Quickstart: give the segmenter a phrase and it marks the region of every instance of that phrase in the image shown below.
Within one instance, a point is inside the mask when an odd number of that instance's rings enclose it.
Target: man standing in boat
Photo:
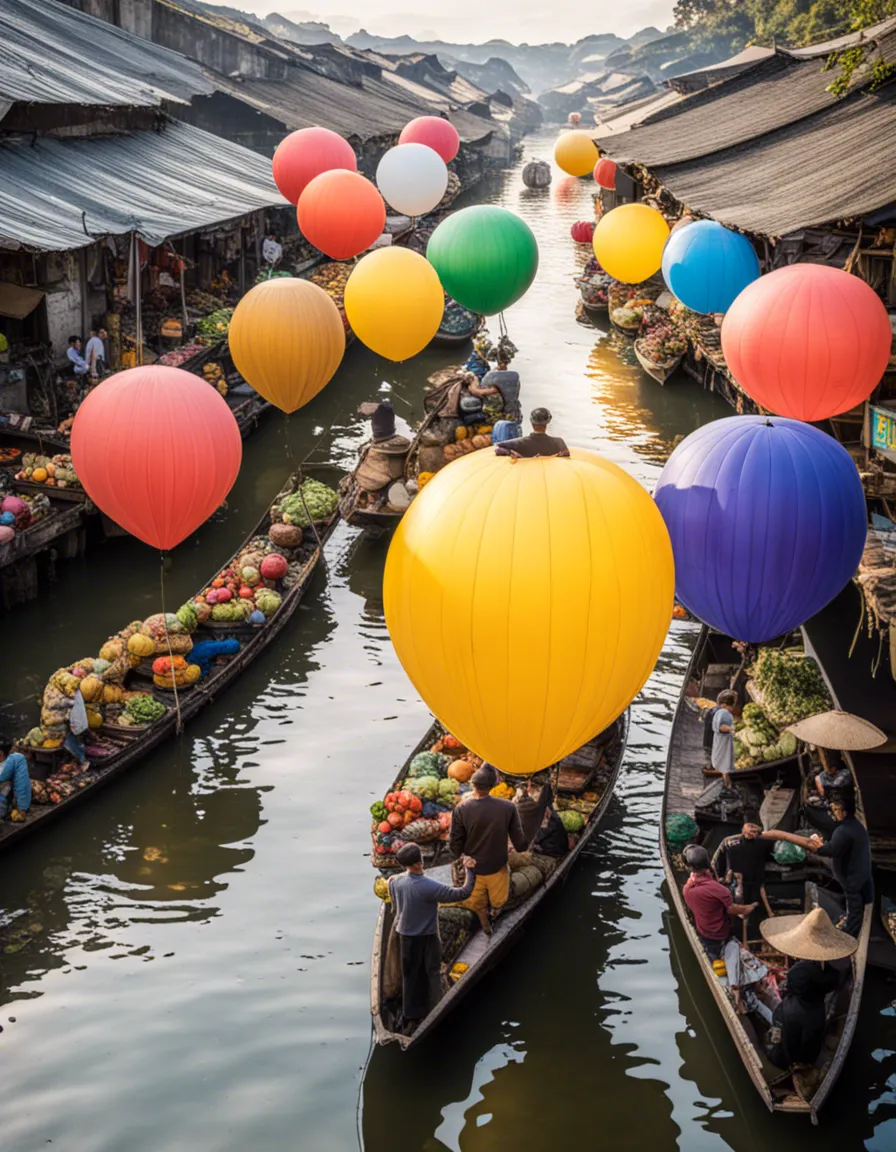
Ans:
[[[552,413],[546,408],[540,407],[533,410],[530,415],[532,431],[528,436],[504,441],[495,447],[495,455],[505,455],[515,458],[566,457],[570,455],[567,445],[561,438],[548,435],[546,429],[552,418]]]
[[[388,882],[390,898],[396,915],[395,930],[399,937],[402,975],[402,1012],[409,1034],[435,1006],[441,997],[441,944],[438,932],[438,905],[456,903],[468,897],[474,889],[476,859],[466,856],[462,859],[467,872],[463,887],[450,887],[424,875],[421,850],[417,844],[409,843],[399,849],[396,858],[405,869],[404,875],[390,878]]]
[[[831,797],[830,809],[837,825],[829,842],[824,843],[819,835],[813,835],[804,845],[817,855],[830,859],[835,877],[844,891],[846,906],[846,917],[838,926],[855,938],[861,931],[865,905],[874,902],[874,890],[870,842],[866,828],[856,816],[855,791],[845,790]]]

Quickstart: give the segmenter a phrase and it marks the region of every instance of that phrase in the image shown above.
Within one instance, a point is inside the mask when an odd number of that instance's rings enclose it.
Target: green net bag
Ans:
[[[688,814],[668,814],[665,821],[665,829],[667,840],[674,844],[683,845],[696,838],[698,834],[698,827],[696,821]]]
[[[803,862],[806,858],[806,851],[798,845],[785,841],[776,841],[773,851],[773,856],[776,862],[783,865],[791,865]]]

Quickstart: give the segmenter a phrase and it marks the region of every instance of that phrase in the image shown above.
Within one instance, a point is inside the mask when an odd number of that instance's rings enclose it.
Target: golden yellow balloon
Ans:
[[[245,295],[234,311],[229,330],[229,343],[234,365],[247,382],[263,397],[286,413],[291,413],[309,402],[330,381],[341,361],[345,348],[345,329],[338,309],[330,297],[317,285],[299,278],[277,277],[258,284]]]
[[[592,242],[595,256],[605,271],[616,280],[632,284],[640,283],[655,274],[661,267],[664,246],[671,232],[666,220],[658,210],[642,203],[630,203],[614,208],[603,216],[595,229]]]
[[[350,326],[361,341],[375,352],[393,361],[407,360],[426,347],[438,330],[444,310],[444,296],[437,272],[424,257],[409,249],[401,247],[386,247],[367,254],[358,263],[349,277],[345,292],[345,309]]]
[[[647,492],[621,468],[593,454],[574,450],[572,458],[510,460],[485,450],[463,457],[441,470],[419,494],[400,523],[389,550],[384,577],[385,618],[397,654],[418,693],[447,728],[476,753],[507,773],[527,775],[553,764],[591,739],[624,711],[651,674],[668,629],[673,604],[674,572],[671,545],[663,519]]]
[[[565,172],[572,176],[581,177],[590,175],[599,157],[599,152],[590,132],[585,130],[573,130],[562,133],[555,142],[554,151],[554,162]]]

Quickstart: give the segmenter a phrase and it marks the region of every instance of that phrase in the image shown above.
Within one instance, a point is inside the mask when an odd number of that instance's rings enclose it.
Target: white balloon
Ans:
[[[408,143],[395,146],[386,152],[379,163],[376,174],[376,182],[384,198],[393,209],[402,214],[413,217],[424,215],[433,210],[445,194],[448,181],[448,170],[442,158],[432,149],[425,145],[417,143]]]

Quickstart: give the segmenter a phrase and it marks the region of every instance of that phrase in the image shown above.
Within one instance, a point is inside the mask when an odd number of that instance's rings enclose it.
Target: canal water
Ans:
[[[675,622],[655,673],[635,704],[628,754],[604,828],[565,886],[538,914],[511,955],[418,1051],[375,1050],[359,1092],[369,1048],[369,951],[378,905],[372,891],[368,812],[430,721],[397,662],[382,619],[381,580],[386,548],[342,526],[327,546],[326,567],[277,645],[188,728],[96,798],[2,859],[0,900],[0,1145],[9,1152],[54,1146],[68,1152],[280,1152],[287,1149],[344,1152],[362,1140],[367,1152],[587,1148],[696,1150],[837,1147],[878,1152],[896,1147],[896,1028],[891,987],[871,973],[854,1048],[824,1115],[824,1135],[794,1118],[768,1116],[748,1081],[663,898],[657,836],[666,743],[695,627]],[[528,192],[519,180],[522,162],[551,154],[548,133],[527,140],[524,160],[471,197],[520,212],[537,234],[542,262],[531,292],[506,316],[524,386],[524,408],[546,403],[568,442],[604,453],[651,488],[675,438],[730,410],[683,377],[662,388],[642,374],[613,336],[576,324],[574,274],[585,258],[568,237],[571,222],[590,215],[590,184],[557,174],[550,190]],[[164,586],[169,609],[207,581],[259,518],[293,464],[311,451],[348,467],[367,432],[355,409],[388,385],[401,418],[419,418],[424,377],[453,358],[432,352],[398,368],[355,346],[326,392],[289,420],[272,413],[245,445],[243,467],[226,509],[172,555]],[[18,733],[34,721],[33,699],[54,668],[95,650],[118,626],[159,609],[159,559],[133,539],[96,543],[84,559],[59,567],[59,580],[43,600],[1,618],[0,728]]]

